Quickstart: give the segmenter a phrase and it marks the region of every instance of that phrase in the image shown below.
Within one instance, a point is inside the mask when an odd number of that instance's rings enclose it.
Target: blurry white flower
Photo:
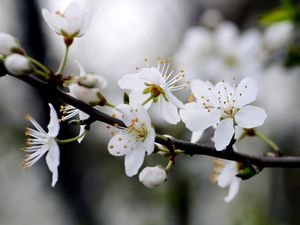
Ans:
[[[232,23],[226,22],[222,22],[214,31],[201,26],[192,28],[188,31],[182,44],[175,56],[176,62],[180,66],[185,68],[187,74],[193,78],[203,78],[216,81],[233,76],[239,77],[256,76],[260,76],[263,65],[261,58],[262,56],[262,40],[261,33],[255,29],[249,29],[242,33],[240,33],[237,27]]]
[[[103,89],[107,86],[107,81],[104,77],[94,74],[90,73],[86,73],[82,66],[78,63],[80,70],[80,76],[75,78],[77,82],[73,84],[69,85],[70,94],[79,100],[91,105],[97,105],[103,98],[101,91]]]
[[[60,156],[59,147],[55,139],[56,139],[60,129],[59,122],[56,111],[53,106],[49,102],[50,112],[50,120],[48,126],[48,133],[46,133],[44,129],[37,123],[37,121],[28,115],[25,118],[31,122],[35,129],[29,128],[27,126],[26,130],[25,135],[28,136],[26,143],[29,146],[22,149],[27,153],[23,162],[24,168],[29,168],[39,160],[43,155],[47,153],[46,158],[46,162],[50,171],[52,172],[52,187],[55,186],[58,179],[58,172],[59,160]]]
[[[20,46],[17,39],[10,35],[5,33],[0,33],[0,55],[6,56],[13,53],[13,51],[20,48]]]
[[[230,202],[237,194],[239,190],[240,182],[240,178],[236,177],[236,175],[238,172],[238,163],[234,161],[223,160],[221,159],[217,159],[215,163],[216,167],[214,169],[215,175],[214,173],[213,180],[217,182],[218,186],[222,188],[229,186],[229,192],[227,196],[224,198],[225,202]]]
[[[14,53],[12,54],[7,56],[4,61],[4,64],[8,72],[9,72],[13,75],[26,75],[30,73],[33,69],[33,68],[29,60],[24,56],[19,54]]]
[[[276,23],[266,28],[265,32],[264,33],[264,46],[267,50],[268,51],[272,52],[273,51],[278,50],[281,48],[287,47],[287,46],[290,42],[292,39],[294,32],[294,27],[292,23],[290,22],[282,22],[280,23]]]
[[[83,36],[86,31],[90,23],[90,16],[87,11],[82,9],[79,4],[75,2],[71,2],[67,7],[63,13],[57,10],[57,11],[51,13],[47,10],[46,9],[42,9],[42,13],[43,17],[48,25],[52,30],[58,34],[63,36],[66,38],[71,38]]]
[[[143,169],[139,175],[139,181],[143,183],[146,187],[151,188],[157,187],[158,186],[164,182],[165,182],[167,178],[167,174],[165,169],[160,166],[157,166],[153,167],[147,167]]]
[[[140,105],[135,107],[127,105],[121,105],[116,108],[115,113],[111,116],[121,119],[128,128],[118,128],[107,126],[113,136],[110,140],[108,144],[108,149],[110,153],[115,156],[125,156],[125,169],[126,175],[131,177],[136,174],[143,163],[146,151],[149,156],[153,151],[154,149],[155,131],[152,127],[150,118],[147,111]]]
[[[232,138],[236,128],[240,127],[243,128],[253,128],[262,125],[267,117],[266,113],[262,108],[250,105],[246,105],[256,100],[257,90],[257,86],[255,81],[251,78],[244,78],[236,88],[232,87],[229,83],[221,81],[214,86],[210,83],[199,80],[194,80],[191,84],[191,89],[196,101],[196,102],[187,103],[180,112],[181,117],[187,128],[194,132],[200,132],[211,126],[215,126],[216,127],[213,139],[215,143],[215,149],[220,150],[226,148]]]
[[[200,22],[204,25],[209,28],[213,28],[217,27],[220,23],[222,19],[222,15],[220,11],[217,9],[208,9],[203,12],[200,18]]]
[[[185,75],[183,71],[180,71],[177,75],[172,75],[175,71],[175,67],[171,66],[171,60],[165,61],[159,59],[158,62],[157,67],[143,68],[140,72],[133,74],[128,74],[123,76],[118,82],[119,86],[123,89],[128,89],[132,91],[129,95],[131,103],[136,104],[143,104],[147,108],[151,107],[152,102],[159,104],[161,113],[163,117],[168,123],[173,124],[177,124],[180,120],[178,113],[178,108],[181,108],[183,106],[182,102],[175,97],[172,93],[174,91],[180,90],[186,87],[188,83],[179,84],[178,86],[177,82],[182,79]]]

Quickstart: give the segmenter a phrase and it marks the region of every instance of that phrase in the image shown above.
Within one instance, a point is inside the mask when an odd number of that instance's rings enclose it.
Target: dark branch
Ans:
[[[300,157],[296,157],[292,156],[288,157],[261,157],[249,155],[232,151],[226,150],[222,151],[218,151],[212,147],[195,144],[183,140],[171,139],[157,134],[155,141],[158,143],[166,146],[170,145],[170,140],[173,146],[177,149],[183,150],[187,155],[205,155],[228,160],[235,161],[243,163],[250,163],[262,168],[265,167],[271,167],[294,168],[300,168]],[[108,115],[103,113],[84,103],[74,98],[68,94],[64,92],[55,86],[47,82],[41,80],[37,78],[30,76],[21,76],[16,78],[18,78],[31,85],[44,94],[57,98],[73,106],[90,115],[91,121],[100,121],[112,125],[117,125],[125,127],[125,124],[121,121]]]

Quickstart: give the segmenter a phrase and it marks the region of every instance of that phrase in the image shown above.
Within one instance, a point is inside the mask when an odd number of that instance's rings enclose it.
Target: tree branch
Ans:
[[[168,146],[171,140],[173,146],[177,149],[183,150],[185,154],[190,155],[205,155],[218,158],[239,162],[244,163],[250,163],[262,168],[267,167],[295,168],[300,168],[300,157],[293,156],[283,157],[264,157],[254,156],[237,152],[231,151],[230,149],[221,151],[217,151],[215,148],[207,146],[196,144],[191,143],[187,141],[174,139],[165,137],[161,135],[157,135],[155,141],[156,142],[163,145]],[[61,90],[54,85],[50,83],[41,80],[35,77],[31,76],[21,76],[16,77],[34,87],[43,94],[57,98],[73,106],[90,115],[91,120],[100,121],[112,125],[117,125],[125,127],[125,124],[121,121],[97,110],[90,106],[78,100],[66,93]]]

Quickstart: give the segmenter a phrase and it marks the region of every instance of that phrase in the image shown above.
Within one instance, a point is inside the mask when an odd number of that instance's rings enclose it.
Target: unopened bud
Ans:
[[[160,166],[157,166],[153,167],[145,167],[139,175],[139,179],[145,186],[149,188],[153,188],[158,186],[167,180],[167,173],[165,169]]]
[[[26,75],[30,73],[33,69],[32,65],[31,64],[28,59],[24,56],[19,54],[12,54],[8,56],[7,56],[4,62],[4,64],[7,70],[13,75]]]
[[[0,33],[0,55],[6,56],[12,54],[16,49],[20,49],[20,46],[17,39],[10,35],[5,33]]]
[[[96,85],[98,81],[97,77],[95,76],[97,75],[91,74],[86,74],[86,75],[79,77],[78,82],[79,85],[82,86],[86,87],[87,88],[94,88]]]

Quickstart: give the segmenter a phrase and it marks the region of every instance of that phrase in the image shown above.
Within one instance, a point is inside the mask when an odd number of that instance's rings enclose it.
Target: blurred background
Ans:
[[[0,225],[30,225],[34,224],[53,225],[158,225],[166,224],[181,225],[300,225],[300,198],[298,192],[300,188],[300,169],[266,169],[252,179],[242,182],[238,196],[231,203],[225,203],[224,198],[228,192],[210,181],[213,168],[212,158],[202,156],[179,156],[170,174],[168,181],[156,189],[148,189],[139,182],[137,176],[130,178],[125,176],[123,158],[117,158],[108,154],[106,147],[109,138],[102,124],[98,123],[92,126],[92,130],[79,146],[77,143],[61,146],[61,164],[59,168],[59,180],[55,188],[50,188],[51,176],[43,159],[26,171],[21,166],[23,154],[19,149],[25,145],[24,128],[27,125],[23,117],[28,113],[38,120],[45,127],[48,122],[48,97],[39,95],[33,88],[10,76],[5,76],[0,78],[0,216]],[[299,90],[300,80],[298,67],[289,61],[289,50],[299,42],[297,27],[289,23],[267,29],[258,23],[259,18],[272,9],[280,6],[280,1],[222,0],[83,0],[78,2],[92,10],[92,22],[88,31],[82,38],[76,39],[72,47],[66,70],[67,74],[77,75],[79,71],[74,60],[79,61],[87,71],[92,71],[109,79],[109,86],[104,92],[112,102],[118,103],[122,102],[121,91],[115,82],[125,74],[134,73],[137,66],[142,68],[145,56],[155,66],[157,57],[166,58],[172,57],[179,68],[185,69],[188,79],[200,78],[217,81],[235,76],[239,80],[246,76],[251,76],[258,80],[260,89],[256,104],[266,109],[268,116],[266,123],[260,130],[276,142],[287,155],[300,155],[300,145]],[[0,32],[10,33],[18,38],[28,53],[54,70],[58,67],[64,48],[62,39],[51,31],[41,17],[41,8],[52,10],[59,9],[63,10],[70,2],[69,0],[0,0]],[[177,126],[168,126],[153,112],[157,132],[170,134],[181,139],[190,139],[190,133],[185,131],[182,123]],[[252,154],[261,154],[269,149],[257,139],[248,138],[240,143],[240,151]],[[157,164],[165,165],[166,160],[154,155],[147,158],[144,165],[153,166]],[[67,127],[62,127],[61,137],[71,137],[77,134],[78,130]],[[205,143],[209,138],[209,132],[200,142]],[[184,92],[180,97],[184,102],[188,93]],[[57,107],[63,103],[55,101]]]

